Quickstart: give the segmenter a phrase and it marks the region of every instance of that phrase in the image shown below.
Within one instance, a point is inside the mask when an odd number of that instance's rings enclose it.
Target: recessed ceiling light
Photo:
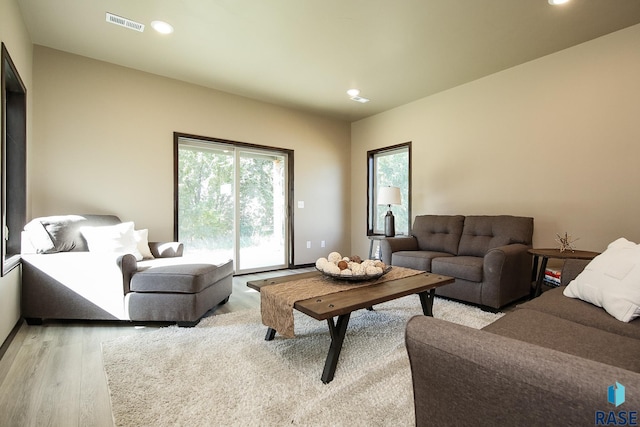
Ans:
[[[158,32],[162,34],[169,34],[173,32],[174,30],[172,26],[166,22],[157,20],[151,22],[151,26]]]
[[[369,99],[359,96],[360,92],[358,89],[349,89],[347,92],[351,100],[361,103],[366,103],[370,101]]]
[[[551,5],[558,5],[567,3],[571,0],[548,0],[548,3]]]

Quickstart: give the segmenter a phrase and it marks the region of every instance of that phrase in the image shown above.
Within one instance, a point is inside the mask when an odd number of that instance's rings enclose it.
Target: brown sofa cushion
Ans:
[[[457,253],[459,255],[477,256],[482,257],[491,249],[509,244],[520,243],[530,246],[532,242],[533,228],[533,218],[503,215],[501,216],[467,216],[464,221],[464,226]]]
[[[454,216],[438,215],[422,215],[416,216],[412,230],[412,234],[416,237],[420,250],[427,251],[445,252],[452,254],[457,254],[458,246],[462,233],[464,221],[464,216],[458,215]]]
[[[484,258],[480,257],[464,256],[456,256],[458,257],[437,258],[433,259],[431,272],[474,282],[482,282],[483,278],[483,270]]]
[[[444,252],[424,251],[399,251],[393,253],[391,257],[392,261],[392,265],[430,272],[432,271],[432,262],[434,258],[441,257],[453,257],[453,255]]]
[[[482,329],[485,331],[537,345],[636,372],[640,372],[640,340],[633,339],[567,320],[543,312],[527,309],[517,309]]]
[[[609,314],[603,309],[581,300],[567,297],[563,295],[564,286],[545,292],[539,297],[518,306],[518,308],[524,308],[543,312],[578,323],[620,335],[640,340],[640,318],[627,323],[619,321]]]

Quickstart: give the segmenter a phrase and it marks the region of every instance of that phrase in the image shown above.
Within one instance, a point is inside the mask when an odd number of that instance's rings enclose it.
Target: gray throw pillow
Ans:
[[[76,246],[78,239],[82,238],[80,234],[79,228],[86,220],[83,216],[75,215],[64,215],[62,216],[53,216],[36,218],[25,226],[25,230],[37,253],[47,253],[64,252],[73,250]]]

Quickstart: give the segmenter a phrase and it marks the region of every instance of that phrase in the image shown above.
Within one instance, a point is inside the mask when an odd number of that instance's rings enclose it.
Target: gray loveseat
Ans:
[[[532,257],[527,251],[531,248],[533,231],[533,217],[501,216],[422,215],[416,217],[412,231],[412,236],[383,239],[380,244],[382,261],[389,265],[395,265],[455,277],[455,283],[437,289],[435,294],[496,309],[531,294],[531,279]]]
[[[482,330],[476,330],[437,319],[421,316],[412,318],[407,325],[406,340],[413,380],[416,420],[417,426],[438,425],[511,425],[544,426],[625,425],[620,417],[629,418],[635,410],[636,423],[640,421],[640,319],[625,323],[617,320],[603,309],[578,299],[565,297],[561,286],[519,306]],[[589,261],[567,260],[561,274],[564,286],[579,273]],[[609,402],[609,388],[622,392],[619,384],[625,388],[624,402],[619,407]]]
[[[89,250],[86,233],[91,231],[100,233],[127,225],[114,215],[65,215],[61,216],[36,218],[25,226],[22,238],[22,315],[30,324],[41,323],[43,319],[79,319],[176,322],[183,326],[193,326],[209,310],[227,301],[232,291],[233,266],[231,260],[217,264],[183,256],[183,244],[176,242],[148,242],[146,257],[138,254],[139,261],[132,253],[119,253]],[[129,229],[118,236],[129,236]]]

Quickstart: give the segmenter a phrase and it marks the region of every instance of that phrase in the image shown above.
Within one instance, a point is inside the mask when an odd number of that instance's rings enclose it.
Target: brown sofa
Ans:
[[[33,219],[25,228],[22,238],[22,316],[31,324],[39,324],[45,319],[111,320],[176,322],[182,326],[194,326],[205,313],[220,304],[226,303],[232,291],[233,264],[230,260],[220,263],[183,256],[183,245],[178,242],[148,242],[149,256],[139,260],[131,253],[123,254],[91,251],[81,230],[102,230],[123,224],[116,215],[62,215]]]
[[[406,340],[413,380],[416,421],[417,426],[436,425],[504,425],[551,426],[596,425],[598,421],[615,419],[620,426],[621,418],[638,417],[640,400],[640,319],[625,323],[617,320],[602,309],[580,300],[564,297],[562,286],[519,306],[482,330],[477,330],[436,319],[422,316],[412,318],[407,325]],[[589,261],[568,260],[563,268],[562,282],[564,286],[579,273]],[[625,402],[617,407],[608,401],[609,388],[617,383],[625,387]]]
[[[531,291],[531,278],[532,258],[528,251],[531,247],[533,231],[533,218],[502,215],[498,216],[422,215],[415,218],[411,237],[388,238],[381,241],[380,246],[382,261],[389,265],[401,266],[454,277],[455,283],[436,289],[437,295],[496,309],[529,295]]]

